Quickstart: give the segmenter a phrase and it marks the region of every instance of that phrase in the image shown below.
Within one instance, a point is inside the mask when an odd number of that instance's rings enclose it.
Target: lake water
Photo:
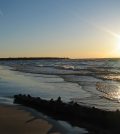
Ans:
[[[44,59],[42,60],[18,60],[0,61],[0,98],[1,102],[11,102],[12,104],[11,98],[14,95],[19,93],[24,94],[29,94],[33,96],[38,96],[42,98],[49,99],[57,99],[60,95],[63,100],[67,102],[72,100],[82,105],[93,106],[103,109],[109,110],[113,110],[120,109],[120,59],[86,59],[81,60],[75,59]]]

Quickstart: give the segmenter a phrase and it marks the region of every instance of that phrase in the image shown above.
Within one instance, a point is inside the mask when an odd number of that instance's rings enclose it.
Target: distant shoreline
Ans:
[[[52,57],[17,57],[19,58],[16,57],[14,58],[0,58],[0,60],[5,60],[3,61],[12,60],[63,60],[61,59],[65,60],[63,59],[68,59],[70,58],[66,58]]]
[[[120,58],[67,58],[63,57],[65,58],[61,57],[9,57],[7,58],[0,58],[0,61],[5,61],[18,60],[86,60],[84,61],[93,60],[98,60],[96,61],[103,60],[120,60]]]

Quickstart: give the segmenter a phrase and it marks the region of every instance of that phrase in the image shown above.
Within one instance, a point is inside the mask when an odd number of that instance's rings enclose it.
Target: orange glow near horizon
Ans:
[[[117,34],[107,29],[106,30],[104,34],[105,34],[105,38],[98,37],[82,39],[82,40],[77,39],[75,40],[58,40],[42,42],[38,41],[33,42],[22,42],[22,44],[26,44],[29,43],[29,47],[30,46],[28,49],[25,45],[24,48],[23,50],[23,48],[19,51],[14,51],[17,49],[10,51],[10,48],[7,48],[6,53],[2,52],[0,57],[57,57],[74,58],[113,58],[119,58],[120,56],[120,35]],[[40,44],[44,44],[42,46],[38,45]],[[106,33],[110,33],[106,35]],[[21,43],[17,44],[20,45],[20,44]],[[64,49],[63,47],[64,44]],[[6,55],[7,52],[7,56]]]
[[[115,58],[120,57],[120,19],[119,14],[120,10],[119,5],[120,5],[120,1],[116,0],[116,1],[107,1],[101,0],[103,1],[92,0],[94,1],[87,0],[69,1],[69,5],[67,1],[59,1],[55,0],[51,1],[50,0],[42,1],[39,0],[35,2],[33,0],[29,1],[22,0],[18,1],[12,0],[12,4],[7,3],[3,0],[0,3],[1,7],[0,8],[0,23],[1,21],[0,30],[0,57],[57,57],[80,58]]]

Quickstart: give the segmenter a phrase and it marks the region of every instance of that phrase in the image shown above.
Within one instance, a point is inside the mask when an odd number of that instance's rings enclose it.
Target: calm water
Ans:
[[[39,96],[46,99],[55,98],[61,96],[64,101],[68,101],[72,100],[84,105],[93,106],[109,110],[113,110],[120,109],[120,59],[103,59],[95,60],[97,59],[91,60],[72,60],[68,59],[64,60],[58,59],[60,60],[28,60],[4,61],[0,61],[0,91],[1,101],[6,102],[4,101],[9,101],[9,97],[11,97],[15,94],[20,93],[30,94],[34,96]]]

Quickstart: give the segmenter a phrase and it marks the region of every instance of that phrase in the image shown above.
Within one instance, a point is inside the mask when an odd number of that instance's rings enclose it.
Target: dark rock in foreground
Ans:
[[[31,97],[29,94],[28,96],[19,94],[21,95],[15,95],[14,98],[14,103],[22,104],[22,105],[30,107],[35,109],[56,119],[61,120],[67,121],[73,125],[74,125],[87,128],[90,133],[93,134],[120,134],[120,112],[117,110],[116,112],[110,111],[106,111],[95,108],[94,107],[92,108],[78,105],[77,103],[72,102],[66,103],[62,102],[60,97],[56,100],[50,99],[52,100],[45,100],[38,97]]]

